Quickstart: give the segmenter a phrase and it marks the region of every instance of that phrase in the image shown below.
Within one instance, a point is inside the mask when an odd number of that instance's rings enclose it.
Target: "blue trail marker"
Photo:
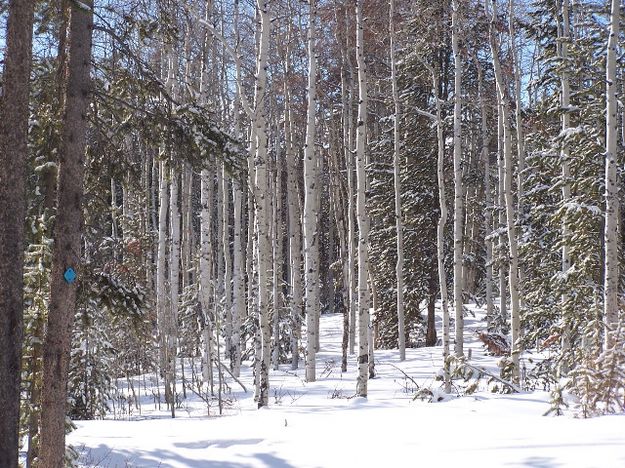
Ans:
[[[65,271],[63,276],[66,282],[70,284],[72,284],[75,280],[77,276],[77,275],[73,268],[69,267]]]

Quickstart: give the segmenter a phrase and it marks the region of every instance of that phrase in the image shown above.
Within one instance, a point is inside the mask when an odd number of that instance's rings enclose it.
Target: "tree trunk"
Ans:
[[[459,2],[455,0],[452,3],[452,45],[454,60],[454,106],[453,123],[454,171],[454,277],[453,283],[455,308],[455,356],[464,356],[464,343],[463,332],[464,334],[462,269],[463,257],[463,212],[464,208],[462,172],[461,162],[462,158],[462,130],[461,126],[462,114],[462,59],[459,47],[459,31],[458,18]]]
[[[493,243],[491,235],[493,230],[492,221],[492,201],[490,177],[490,156],[489,152],[490,138],[488,131],[487,113],[486,100],[484,95],[483,82],[483,71],[478,59],[476,57],[475,61],[478,74],[478,93],[480,101],[481,125],[481,162],[484,173],[484,202],[485,246],[485,284],[486,318],[489,331],[494,312],[493,289]]]
[[[169,316],[166,320],[168,325],[166,333],[168,362],[167,360],[171,416],[175,418],[176,392],[176,374],[177,338],[177,330],[178,326],[177,322],[179,302],[180,253],[180,212],[178,204],[179,194],[179,170],[173,163],[171,168],[170,199],[170,211],[169,215],[170,225],[170,248],[169,265],[170,305]]]
[[[616,67],[618,38],[619,34],[620,6],[621,2],[617,0],[611,0],[610,29],[607,46],[606,67],[606,145],[605,168],[605,192],[606,208],[604,234],[604,243],[605,247],[604,262],[604,318],[605,328],[604,332],[605,350],[610,349],[613,345],[611,330],[615,330],[619,317],[618,288],[619,290],[618,219],[619,207],[617,177],[617,141],[618,137],[617,128],[617,100],[616,96],[617,84],[617,71]]]
[[[391,76],[393,103],[394,101],[394,129],[393,133],[394,147],[393,172],[394,180],[394,191],[395,205],[396,239],[397,258],[396,267],[396,302],[398,321],[398,344],[400,361],[405,361],[405,338],[403,292],[404,283],[403,278],[403,265],[404,261],[403,242],[402,207],[401,203],[400,154],[401,149],[400,134],[400,123],[401,113],[395,62],[395,20],[394,16],[395,10],[395,0],[390,0],[389,19]]]
[[[18,434],[20,395],[20,380],[23,332],[23,302],[24,222],[26,214],[25,189],[25,165],[28,154],[27,146],[29,106],[33,12],[35,3],[31,0],[13,0],[9,4],[2,96],[0,102],[0,163],[2,167],[0,174],[0,374],[2,378],[0,384],[0,399],[3,403],[3,413],[0,419],[0,466],[12,467],[18,465]]]
[[[368,264],[369,222],[366,210],[366,188],[367,184],[365,150],[366,140],[367,98],[367,87],[366,66],[364,56],[364,36],[363,32],[364,24],[362,16],[363,0],[356,0],[356,43],[358,70],[358,88],[359,92],[357,133],[356,144],[356,168],[357,190],[356,215],[359,229],[358,246],[358,360],[357,395],[361,397],[367,397],[369,356],[369,333],[370,323],[368,273]]]
[[[256,215],[258,226],[258,274],[259,292],[258,303],[261,340],[261,350],[258,403],[259,407],[267,406],[269,397],[269,372],[271,353],[271,335],[269,302],[271,287],[269,273],[271,266],[271,244],[269,238],[270,229],[269,224],[270,217],[269,208],[270,197],[268,181],[268,145],[266,128],[267,124],[266,110],[264,102],[267,91],[267,66],[271,28],[271,21],[268,1],[258,3],[260,44],[258,54],[256,76],[255,112],[256,158]]]
[[[440,215],[437,227],[437,251],[438,277],[441,299],[441,307],[443,315],[443,327],[442,327],[444,383],[444,389],[447,394],[451,391],[451,379],[449,367],[450,343],[450,319],[448,305],[447,276],[445,271],[444,262],[445,255],[444,248],[444,230],[448,215],[445,190],[444,164],[445,146],[443,127],[441,99],[438,95],[439,91],[439,81],[438,70],[431,70],[433,81],[433,90],[435,94],[436,110],[436,121],[438,152],[437,153],[437,170],[438,192],[440,211]]]
[[[305,268],[307,335],[306,374],[306,380],[313,383],[316,379],[316,346],[318,331],[318,321],[317,317],[320,313],[319,258],[319,234],[318,223],[319,217],[318,208],[319,192],[317,172],[317,159],[315,151],[315,141],[316,127],[315,123],[316,105],[316,76],[315,27],[316,9],[315,0],[310,0],[310,18],[308,26],[308,56],[309,60],[308,81],[308,95],[306,137],[304,148],[304,181],[305,191],[303,221],[304,226],[304,256]]]
[[[509,102],[498,55],[499,49],[496,42],[494,21],[496,17],[496,11],[494,9],[490,27],[490,42],[498,94],[499,106],[503,121],[503,152],[505,165],[504,184],[504,193],[506,216],[506,223],[509,253],[509,282],[511,309],[511,330],[512,350],[511,355],[513,367],[512,379],[515,384],[519,384],[520,372],[519,362],[521,353],[520,324],[519,280],[518,273],[518,252],[515,225],[514,203],[512,189],[512,180],[513,170]]]
[[[91,92],[90,70],[93,11],[93,0],[84,0],[80,5],[73,3],[71,7],[69,61],[67,89],[60,158],[57,213],[55,230],[51,278],[51,290],[48,317],[48,325],[44,348],[44,376],[42,394],[41,439],[40,458],[42,468],[57,468],[63,465],[65,450],[65,426],[68,370],[70,353],[72,322],[75,314],[77,283],[71,280],[70,268],[74,269],[80,279],[81,250],[83,181],[88,109]]]

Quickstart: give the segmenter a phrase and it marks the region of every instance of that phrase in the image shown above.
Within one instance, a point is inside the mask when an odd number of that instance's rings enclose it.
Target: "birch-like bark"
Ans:
[[[454,59],[454,102],[453,125],[454,204],[454,270],[453,281],[455,312],[455,356],[464,356],[464,325],[462,291],[463,293],[462,276],[463,248],[463,227],[464,221],[463,214],[464,206],[462,172],[462,114],[462,59],[459,44],[459,2],[455,0],[452,3],[452,47]]]
[[[200,190],[201,194],[200,231],[200,257],[199,262],[200,302],[202,309],[203,324],[202,343],[202,367],[203,379],[212,389],[213,385],[212,360],[212,330],[210,314],[210,308],[213,291],[211,276],[212,255],[213,249],[211,231],[211,209],[212,205],[211,176],[211,172],[207,169],[202,169],[200,182],[201,186]]]
[[[365,205],[366,199],[366,136],[367,102],[367,85],[366,66],[364,56],[364,36],[363,31],[364,25],[362,13],[363,0],[356,0],[356,50],[358,69],[358,89],[359,93],[357,133],[356,142],[356,166],[357,192],[356,213],[359,230],[358,245],[358,360],[357,395],[361,397],[367,397],[368,389],[369,343],[370,313],[369,309],[368,262],[369,223]]]
[[[292,329],[291,344],[291,352],[292,356],[291,367],[295,371],[299,366],[299,347],[303,314],[303,290],[301,266],[302,262],[301,251],[301,234],[302,230],[300,218],[300,199],[297,186],[297,173],[298,169],[297,154],[293,147],[292,134],[293,136],[291,109],[292,100],[289,86],[286,79],[284,84],[285,104],[284,127],[287,166],[287,192],[289,239],[289,256],[290,304]],[[285,74],[288,78],[290,69],[288,63],[290,56],[287,49]]]
[[[519,364],[521,351],[520,329],[519,275],[518,262],[518,252],[515,228],[514,200],[512,190],[513,169],[509,103],[498,54],[499,50],[496,40],[495,31],[496,10],[494,8],[491,20],[489,33],[491,50],[498,93],[499,108],[503,118],[503,153],[505,165],[504,184],[504,191],[506,218],[506,224],[509,252],[509,282],[511,309],[511,328],[512,350],[511,354],[513,369],[512,379],[514,383],[519,384],[520,372]]]
[[[437,174],[440,215],[437,226],[437,253],[438,275],[439,286],[441,298],[441,307],[443,315],[443,324],[442,328],[444,384],[444,389],[447,394],[451,391],[451,379],[449,367],[450,345],[450,318],[448,306],[447,276],[445,271],[444,260],[445,256],[444,247],[444,234],[448,213],[445,190],[444,164],[445,150],[445,144],[443,130],[443,122],[441,100],[439,96],[439,90],[440,86],[438,70],[430,69],[433,81],[433,91],[435,96],[436,108],[437,158]]]
[[[481,147],[481,162],[484,172],[484,200],[485,204],[484,213],[484,220],[486,236],[485,243],[485,274],[486,316],[489,330],[494,311],[493,290],[493,245],[492,232],[493,228],[492,223],[492,202],[490,171],[490,156],[489,152],[490,138],[488,129],[486,100],[484,94],[483,83],[483,71],[478,59],[476,57],[475,61],[478,74],[478,93],[480,101],[482,149]]]
[[[234,377],[240,377],[241,359],[241,325],[245,312],[245,282],[244,278],[245,260],[242,231],[243,225],[243,187],[239,180],[233,179],[232,187],[233,197],[233,216],[234,220],[233,247],[233,287],[232,322],[232,338],[231,369]],[[240,67],[237,67],[237,73],[236,77],[237,83],[233,114],[234,114],[234,128],[235,136],[240,139],[242,135],[240,125],[241,98],[238,83],[240,79]],[[235,49],[237,55],[240,47],[239,20],[239,0],[234,1],[234,26],[236,30],[236,40]]]
[[[279,142],[275,143],[275,164],[274,164],[275,176],[273,194],[273,217],[272,228],[273,234],[272,238],[273,260],[273,308],[272,321],[274,342],[272,356],[273,369],[277,371],[279,366],[280,346],[280,332],[281,313],[282,269],[283,261],[282,252],[283,240],[282,219],[282,159]]]
[[[267,124],[265,101],[267,82],[267,68],[271,22],[268,0],[258,0],[258,7],[260,35],[256,74],[255,112],[256,156],[256,215],[258,226],[258,244],[257,248],[258,260],[258,305],[261,340],[261,350],[258,403],[259,407],[267,406],[269,397],[269,371],[271,355],[271,330],[269,318],[269,303],[271,287],[269,273],[271,266],[271,244],[269,238],[270,228],[269,224],[270,216],[269,210],[270,198],[268,180],[268,145],[266,128]]]
[[[168,234],[167,223],[167,214],[169,210],[169,188],[168,181],[169,179],[167,162],[163,158],[159,164],[159,197],[158,228],[156,277],[157,328],[159,339],[159,361],[161,370],[163,375],[167,375],[167,326],[168,308],[169,300],[166,281],[167,277],[166,265],[167,259],[167,238]]]
[[[167,321],[168,325],[167,335],[168,349],[167,347],[170,385],[170,410],[173,419],[175,417],[176,381],[177,330],[177,322],[179,302],[180,249],[180,243],[181,239],[180,230],[180,212],[178,204],[179,194],[179,179],[178,168],[172,165],[171,172],[170,195],[170,246],[169,269],[170,297],[170,309],[169,316]]]
[[[319,189],[317,179],[317,159],[315,149],[316,119],[316,64],[315,39],[316,7],[315,0],[309,0],[310,16],[308,27],[308,57],[309,61],[308,80],[308,93],[306,135],[304,150],[304,185],[305,191],[303,221],[304,237],[304,250],[306,297],[307,342],[306,355],[306,380],[313,383],[316,379],[316,346],[318,331],[318,322],[317,317],[320,313],[319,259],[318,218],[318,211]]]
[[[230,182],[227,175],[225,163],[221,163],[221,177],[223,182],[222,201],[222,245],[224,264],[224,296],[223,301],[224,317],[225,327],[224,325],[225,344],[227,356],[230,363],[230,369],[233,369],[234,346],[233,339],[233,322],[232,299],[232,262],[230,242],[230,225],[229,221],[230,209]]]
[[[611,5],[609,34],[607,47],[606,66],[606,145],[605,168],[605,194],[606,208],[604,234],[605,251],[604,256],[604,319],[605,327],[604,334],[605,350],[610,349],[613,345],[611,330],[615,330],[619,317],[618,290],[619,283],[618,232],[618,217],[619,209],[617,175],[617,149],[618,129],[616,89],[617,91],[617,70],[616,65],[620,15],[620,0],[612,0]]]
[[[245,261],[243,253],[242,224],[242,201],[243,197],[241,185],[239,181],[233,180],[232,188],[233,192],[234,228],[234,244],[233,249],[234,253],[233,270],[233,296],[232,319],[232,341],[231,364],[232,373],[236,377],[240,377],[241,357],[241,321],[245,313],[245,287],[243,275],[243,271],[245,267]]]
[[[405,346],[404,311],[403,290],[404,286],[403,275],[404,252],[403,249],[403,233],[400,171],[401,173],[400,156],[401,147],[400,136],[400,124],[401,112],[396,72],[395,57],[395,0],[390,0],[389,17],[390,51],[391,79],[394,108],[394,127],[393,132],[394,152],[393,167],[395,206],[396,240],[397,257],[396,268],[396,302],[398,322],[398,344],[400,361],[405,361]]]
[[[498,97],[497,104],[497,168],[498,174],[497,197],[498,229],[498,247],[497,254],[498,258],[499,288],[499,307],[500,321],[504,329],[508,319],[507,302],[506,272],[508,266],[504,260],[506,245],[503,229],[506,224],[506,214],[504,208],[505,204],[504,189],[504,185],[505,171],[503,158],[504,152],[503,144],[504,138],[504,125],[503,114],[500,108],[501,104]]]

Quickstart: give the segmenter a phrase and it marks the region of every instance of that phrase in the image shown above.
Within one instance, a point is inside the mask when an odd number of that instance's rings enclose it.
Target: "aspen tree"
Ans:
[[[478,59],[475,57],[475,62],[478,73],[478,92],[480,103],[481,131],[482,144],[481,153],[481,162],[484,173],[484,201],[485,205],[484,214],[484,220],[486,236],[485,243],[485,274],[486,316],[489,327],[494,314],[493,291],[493,247],[492,232],[493,228],[492,223],[492,199],[490,173],[490,156],[489,151],[490,137],[488,129],[486,100],[484,94],[483,71]]]
[[[406,357],[405,346],[405,338],[403,292],[403,265],[404,261],[403,240],[402,210],[401,199],[401,184],[400,175],[401,171],[400,160],[401,143],[400,138],[400,125],[401,111],[396,73],[395,56],[395,44],[396,40],[395,29],[395,0],[390,0],[389,17],[390,51],[391,78],[394,109],[394,118],[393,138],[394,150],[393,169],[395,204],[396,240],[397,255],[396,272],[396,289],[398,325],[398,344],[400,361],[404,361]]]
[[[241,182],[237,179],[233,179],[232,187],[233,197],[233,216],[234,220],[233,249],[233,294],[232,317],[232,342],[231,365],[232,372],[235,377],[240,377],[241,357],[241,322],[245,314],[245,284],[244,277],[245,261],[243,249],[242,226],[243,222],[243,190]],[[241,104],[240,87],[236,86],[234,105],[234,130],[236,138],[241,138],[240,119],[240,110]],[[236,38],[235,51],[239,51],[240,46],[239,21],[239,1],[235,0],[234,9],[234,26],[236,30]],[[237,74],[236,79],[238,84],[240,78],[240,68],[237,68]]]
[[[511,328],[512,350],[511,354],[513,369],[512,379],[514,383],[519,384],[520,372],[519,363],[521,351],[520,329],[520,315],[518,253],[515,225],[514,202],[513,203],[512,182],[513,169],[509,103],[506,87],[503,80],[503,75],[499,58],[499,49],[495,35],[496,5],[493,5],[493,11],[489,31],[490,43],[497,88],[499,108],[503,125],[503,144],[504,178],[503,183],[506,218],[506,226],[509,251],[509,283],[511,310]]]
[[[359,231],[358,244],[358,362],[357,395],[361,397],[367,397],[369,357],[369,332],[370,324],[368,274],[368,262],[369,222],[365,206],[366,198],[366,131],[367,107],[367,83],[366,66],[364,56],[364,37],[363,30],[364,26],[362,12],[363,0],[356,0],[356,50],[358,69],[358,114],[356,144],[356,175],[357,191],[356,214]]]
[[[179,188],[179,180],[178,167],[172,163],[171,172],[169,209],[170,233],[169,280],[170,288],[170,298],[169,303],[170,309],[167,321],[167,343],[168,369],[167,373],[169,380],[170,411],[173,419],[175,417],[176,387],[176,360],[178,343],[177,342],[177,322],[179,303],[179,298],[180,250],[180,242],[181,238],[180,231]]]
[[[464,343],[463,292],[462,278],[463,250],[463,232],[464,190],[462,178],[462,86],[462,69],[463,65],[459,43],[459,2],[456,0],[452,2],[452,47],[454,59],[454,101],[453,124],[453,137],[454,197],[454,271],[453,280],[455,311],[455,356],[463,356]]]
[[[318,165],[315,149],[316,119],[316,62],[315,37],[316,7],[315,0],[310,0],[309,5],[310,16],[308,27],[308,57],[309,61],[308,80],[308,95],[306,129],[306,137],[304,147],[304,187],[305,191],[303,221],[303,229],[306,295],[307,338],[306,357],[306,380],[312,382],[316,380],[316,344],[319,331],[317,317],[320,313],[319,258],[319,243],[318,214],[319,206]]]
[[[617,75],[617,49],[619,33],[620,9],[621,2],[617,0],[611,0],[609,33],[607,46],[606,63],[606,128],[605,151],[605,200],[604,253],[604,349],[609,350],[613,345],[611,332],[615,330],[619,317],[619,305],[618,296],[619,284],[618,227],[619,205],[618,197],[617,152],[618,130],[617,106],[616,91],[618,86]]]
[[[292,136],[293,135],[291,110],[292,100],[289,85],[286,80],[290,77],[290,68],[289,63],[291,59],[288,46],[290,34],[290,27],[287,39],[284,92],[285,98],[284,123],[285,145],[287,164],[287,191],[289,246],[289,258],[290,302],[292,330],[291,343],[291,352],[292,356],[291,367],[295,371],[299,366],[299,343],[301,336],[303,297],[303,291],[301,271],[301,244],[300,199],[297,186],[297,174],[298,168],[296,151],[294,150]]]
[[[270,0],[258,0],[259,29],[259,44],[256,74],[256,91],[254,100],[255,120],[253,124],[255,129],[256,147],[255,182],[256,189],[255,212],[258,228],[258,241],[257,245],[258,265],[258,304],[261,341],[258,406],[268,406],[269,390],[269,372],[271,353],[271,330],[269,318],[270,279],[269,275],[271,260],[271,251],[269,237],[269,204],[270,198],[268,182],[268,148],[267,125],[265,98],[267,91],[267,68],[270,36],[271,32],[271,19],[269,10]]]
[[[20,374],[23,336],[24,292],[23,274],[24,254],[23,244],[26,207],[25,165],[28,154],[28,126],[30,86],[29,81],[32,59],[32,32],[34,0],[12,0],[8,6],[9,11],[4,59],[2,95],[0,101],[0,163],[2,167],[0,174],[0,376],[0,399],[3,403],[3,413],[0,419],[0,466],[12,467],[18,465],[18,433],[20,398]]]

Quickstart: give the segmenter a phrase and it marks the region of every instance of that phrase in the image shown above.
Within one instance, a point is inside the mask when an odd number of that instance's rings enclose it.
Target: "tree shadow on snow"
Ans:
[[[148,468],[161,468],[170,467],[174,463],[190,468],[247,468],[261,464],[269,468],[296,468],[284,460],[270,453],[257,453],[243,456],[251,460],[247,462],[203,459],[192,459],[170,450],[159,449],[149,450],[137,450],[115,449],[101,443],[96,447],[75,447],[79,455],[77,462],[78,466],[92,468],[131,468],[135,467]],[[226,448],[234,445],[259,443],[263,439],[249,439],[245,440],[218,441],[214,443],[206,441],[189,444],[176,444],[182,448],[205,448],[209,447]]]
[[[265,439],[234,439],[230,440],[209,440],[189,442],[183,442],[173,443],[176,447],[192,449],[219,448],[228,448],[232,446],[239,445],[255,445],[261,443]]]

